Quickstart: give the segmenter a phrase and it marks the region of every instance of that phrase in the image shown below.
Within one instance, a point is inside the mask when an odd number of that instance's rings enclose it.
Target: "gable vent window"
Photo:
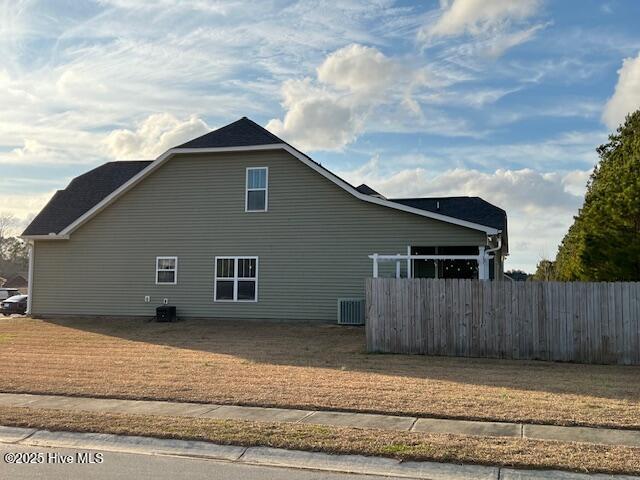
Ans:
[[[267,211],[268,197],[268,167],[252,167],[246,169],[246,185],[245,208],[245,212],[263,212]]]
[[[177,284],[177,264],[178,262],[177,257],[174,256],[170,257],[156,257],[156,284]]]
[[[258,280],[258,257],[215,257],[215,270],[214,301],[219,302],[257,302]]]

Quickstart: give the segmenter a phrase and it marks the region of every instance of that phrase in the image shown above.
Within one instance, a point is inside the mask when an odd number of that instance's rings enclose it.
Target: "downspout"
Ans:
[[[29,261],[28,268],[28,283],[27,312],[26,310],[27,315],[32,315],[33,295],[34,271],[35,241],[30,240],[28,244],[28,257]]]
[[[487,265],[487,269],[488,268],[490,257],[489,259],[489,254],[493,253],[500,250],[502,246],[502,238],[500,234],[497,238],[498,238],[498,242],[496,247],[491,249],[485,250],[484,254]]]
[[[502,235],[498,236],[498,243],[496,248],[485,250],[485,255],[487,255],[490,253],[492,253],[501,249],[502,245],[502,240],[501,236]]]

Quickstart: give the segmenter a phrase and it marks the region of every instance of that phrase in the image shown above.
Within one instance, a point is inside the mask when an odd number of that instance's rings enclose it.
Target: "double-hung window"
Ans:
[[[256,302],[258,297],[258,257],[215,257],[214,301],[221,302]]]
[[[246,184],[245,207],[245,212],[263,212],[267,211],[268,199],[268,167],[250,167],[246,169]]]
[[[177,267],[178,259],[174,256],[169,257],[156,257],[156,284],[177,284]]]

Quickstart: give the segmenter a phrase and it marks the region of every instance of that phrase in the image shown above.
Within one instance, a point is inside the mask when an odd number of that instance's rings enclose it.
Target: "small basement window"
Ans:
[[[258,280],[257,270],[258,268],[258,257],[215,257],[214,301],[219,302],[257,302]]]
[[[177,284],[177,265],[178,261],[177,257],[174,256],[170,257],[156,257],[156,284]]]
[[[245,208],[245,212],[262,212],[267,211],[268,197],[268,167],[251,167],[246,169],[246,185]]]

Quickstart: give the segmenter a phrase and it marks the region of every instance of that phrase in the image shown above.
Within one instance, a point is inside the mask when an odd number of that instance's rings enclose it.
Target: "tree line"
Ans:
[[[15,217],[11,214],[0,214],[0,277],[9,278],[14,275],[27,273],[28,267],[28,245],[22,239],[18,237],[15,231],[18,223]]]
[[[627,116],[625,122],[608,138],[608,142],[598,147],[599,162],[595,167],[588,182],[583,206],[559,246],[555,261],[544,259],[540,261],[532,278],[538,280],[581,281],[640,281],[640,110]]]

